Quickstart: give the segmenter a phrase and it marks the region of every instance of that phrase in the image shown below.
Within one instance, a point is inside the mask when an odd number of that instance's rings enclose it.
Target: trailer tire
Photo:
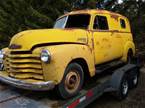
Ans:
[[[78,94],[81,89],[83,85],[84,79],[84,73],[82,68],[81,65],[80,65],[77,63],[70,63],[67,67],[65,71],[64,77],[63,78],[60,84],[57,85],[56,89],[59,96],[60,97],[64,99],[65,99],[69,98]]]
[[[122,77],[121,82],[119,86],[119,89],[115,92],[115,96],[118,100],[122,100],[126,98],[128,95],[129,86],[127,74],[126,74]]]
[[[134,75],[133,76],[129,81],[129,88],[131,89],[136,88],[138,84],[139,74],[137,73]]]

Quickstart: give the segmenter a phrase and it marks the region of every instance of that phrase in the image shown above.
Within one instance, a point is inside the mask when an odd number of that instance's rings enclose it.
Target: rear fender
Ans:
[[[131,41],[129,41],[125,44],[123,52],[123,56],[122,59],[121,57],[122,61],[126,62],[127,60],[128,53],[129,49],[131,49],[133,53],[134,56],[135,54],[135,46],[133,42]]]

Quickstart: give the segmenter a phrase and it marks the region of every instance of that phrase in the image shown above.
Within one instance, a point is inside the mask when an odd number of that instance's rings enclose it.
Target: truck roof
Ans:
[[[88,9],[84,10],[78,10],[70,12],[60,17],[60,18],[64,16],[76,14],[98,14],[96,13],[101,14],[108,14],[122,17],[126,18],[126,17],[120,14],[113,12],[105,10],[95,9]]]

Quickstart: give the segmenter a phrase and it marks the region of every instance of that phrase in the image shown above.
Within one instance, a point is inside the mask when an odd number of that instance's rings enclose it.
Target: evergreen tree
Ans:
[[[12,36],[21,31],[29,29],[34,29],[49,28],[53,26],[53,24],[57,17],[63,14],[64,10],[68,8],[69,7],[68,3],[64,0],[0,0],[0,47],[2,47],[7,46]]]

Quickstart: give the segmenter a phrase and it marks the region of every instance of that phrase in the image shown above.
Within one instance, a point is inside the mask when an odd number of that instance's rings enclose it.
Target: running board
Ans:
[[[105,73],[105,71],[111,70],[110,71],[113,69],[117,69],[116,68],[120,67],[125,64],[124,62],[119,60],[115,60],[115,61],[110,62],[99,65],[98,65],[94,68],[96,68],[96,74],[100,74]]]

